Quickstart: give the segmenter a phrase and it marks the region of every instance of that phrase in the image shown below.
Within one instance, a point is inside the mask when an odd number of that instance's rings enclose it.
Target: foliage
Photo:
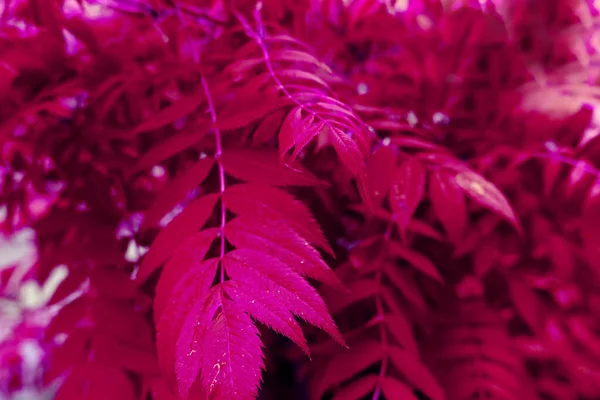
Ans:
[[[600,399],[600,175],[597,2],[582,0],[5,0],[0,18],[0,219],[4,236],[0,257],[0,398],[111,399],[434,399]]]

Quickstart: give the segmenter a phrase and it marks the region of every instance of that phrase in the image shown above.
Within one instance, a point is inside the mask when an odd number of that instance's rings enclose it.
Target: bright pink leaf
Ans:
[[[333,252],[322,232],[306,206],[286,192],[269,186],[246,184],[239,184],[228,187],[224,195],[225,206],[236,214],[243,216],[247,215],[255,218],[257,217],[283,221],[309,242],[332,254]]]
[[[171,291],[164,305],[162,313],[154,312],[159,319],[155,320],[157,333],[156,342],[160,367],[168,378],[172,378],[174,372],[173,368],[175,364],[178,336],[184,322],[196,305],[203,302],[213,282],[219,262],[217,258],[212,258],[195,265],[186,273],[180,276],[178,281]],[[167,297],[164,293],[160,297]]]
[[[223,285],[218,285],[208,293],[203,301],[198,301],[187,317],[176,345],[176,368],[177,384],[180,398],[188,399],[188,392],[199,377],[206,397],[216,399],[229,399],[252,400],[256,398],[261,377],[261,371],[264,367],[261,342],[258,335],[258,331],[248,315],[237,305],[223,296]]]
[[[272,295],[261,288],[238,280],[233,280],[225,287],[225,291],[237,306],[256,320],[288,338],[300,347],[305,354],[311,355],[303,333],[295,318],[289,310],[277,301],[273,301]]]
[[[222,263],[226,273],[233,279],[270,293],[277,293],[276,302],[301,318],[325,331],[340,343],[344,342],[331,317],[324,302],[315,289],[289,267],[277,259],[258,251],[243,249],[239,249],[226,254]]]
[[[266,254],[276,258],[293,269],[300,274],[334,286],[341,286],[339,280],[333,272],[322,259],[319,253],[292,229],[281,221],[265,219],[258,219],[247,216],[243,216],[234,219],[225,226],[225,234],[229,242],[238,249],[259,249]]]

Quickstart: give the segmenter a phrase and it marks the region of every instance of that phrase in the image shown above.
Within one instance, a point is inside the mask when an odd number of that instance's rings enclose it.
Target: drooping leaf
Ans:
[[[461,171],[456,174],[455,179],[456,183],[460,187],[474,200],[484,206],[504,217],[520,231],[520,225],[511,205],[503,194],[491,183],[482,176],[471,171]]]
[[[337,287],[341,284],[333,272],[324,262],[317,251],[293,230],[282,221],[263,219],[258,219],[247,216],[242,216],[234,219],[225,225],[225,234],[228,241],[237,248],[244,249],[259,249],[266,254],[276,258],[293,269],[300,274]]]
[[[178,348],[178,339],[184,323],[190,314],[198,304],[203,304],[213,282],[218,265],[219,259],[213,258],[196,264],[184,274],[180,275],[178,280],[170,292],[166,289],[161,289],[161,299],[165,298],[166,302],[163,306],[160,314],[155,310],[155,315],[159,320],[155,320],[157,333],[156,342],[159,364],[163,372],[168,379],[172,379],[175,373],[176,360]]]
[[[176,346],[176,371],[178,391],[181,398],[187,399],[189,390],[199,377],[204,393],[209,397],[220,399],[233,398],[252,400],[256,398],[261,377],[261,371],[264,367],[262,345],[258,335],[258,331],[248,315],[230,300],[224,298],[222,285],[218,285],[206,295],[203,301],[199,301],[192,309],[181,329],[181,333]]]

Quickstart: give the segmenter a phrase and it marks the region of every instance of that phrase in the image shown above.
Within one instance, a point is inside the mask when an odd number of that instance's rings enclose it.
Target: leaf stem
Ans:
[[[264,41],[255,31],[250,25],[244,16],[240,14],[238,10],[234,10],[234,14],[243,27],[246,34],[257,43],[262,53],[265,64],[268,71],[278,89],[294,103],[300,108],[312,116],[324,123],[329,128],[330,132],[336,131],[329,121],[321,116],[316,112],[310,109],[304,104],[296,100],[283,84],[277,75],[270,60],[270,57]],[[264,30],[264,25],[262,25],[260,14],[260,9],[255,9],[255,19],[261,26],[261,30]]]
[[[220,243],[220,250],[219,259],[222,260],[225,254],[225,238],[224,231],[226,220],[226,207],[224,202],[225,182],[225,173],[221,158],[222,154],[222,143],[220,130],[214,126],[213,131],[215,138],[216,148],[214,156],[218,165],[219,177],[219,186],[221,209],[220,225],[219,229]],[[217,119],[213,100],[206,80],[203,74],[201,76],[201,83],[206,96],[209,110],[213,124],[216,124]],[[220,275],[221,284],[225,279],[225,272],[223,267],[221,264]]]
[[[377,269],[376,279],[378,287],[376,299],[376,303],[377,317],[380,321],[379,326],[379,333],[383,349],[383,357],[379,372],[377,385],[372,397],[372,400],[378,400],[381,394],[383,382],[386,374],[389,361],[388,351],[389,345],[385,324],[385,314],[381,295],[382,279],[383,272],[382,271],[382,265]],[[388,226],[384,235],[384,241],[387,242],[390,240],[393,222],[389,220]]]

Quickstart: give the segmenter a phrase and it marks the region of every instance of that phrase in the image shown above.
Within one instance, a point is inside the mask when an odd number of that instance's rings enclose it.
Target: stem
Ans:
[[[377,271],[376,279],[379,290],[376,299],[377,320],[379,318],[379,334],[383,349],[383,357],[378,378],[378,382],[372,397],[372,400],[378,400],[381,394],[382,386],[387,370],[389,360],[387,354],[389,345],[385,325],[385,316],[382,299],[381,300],[380,290],[382,283],[382,273],[381,268]],[[386,242],[388,239],[386,236]]]
[[[270,57],[264,41],[255,31],[250,25],[244,16],[234,9],[234,14],[243,27],[246,34],[257,43],[261,51],[268,71],[278,89],[287,97],[300,108],[305,111],[310,115],[321,121],[329,128],[330,132],[334,132],[335,130],[331,124],[327,119],[323,118],[303,104],[295,99],[293,96],[282,83],[278,77],[270,61]],[[261,30],[265,30],[264,26],[261,21],[260,12],[257,8],[255,11],[255,19],[260,26]]]
[[[222,147],[221,134],[219,128],[213,128],[214,136],[215,136],[216,148],[214,156],[218,165],[219,175],[219,186],[221,209],[221,218],[219,231],[220,239],[220,252],[219,259],[222,260],[225,254],[225,240],[224,229],[226,221],[226,209],[223,196],[225,191],[225,173],[221,158],[222,152]],[[206,80],[203,74],[201,77],[201,81],[203,89],[207,99],[209,110],[213,124],[215,124],[217,119],[213,100]],[[221,264],[220,277],[221,283],[223,283],[225,279],[225,272],[223,267]]]

